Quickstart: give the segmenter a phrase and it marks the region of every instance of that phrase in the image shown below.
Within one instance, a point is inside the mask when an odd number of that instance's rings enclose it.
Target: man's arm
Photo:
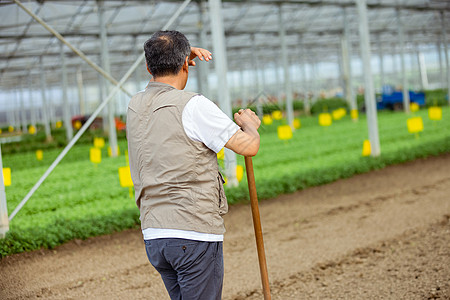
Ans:
[[[259,149],[260,142],[260,138],[259,134],[257,130],[260,126],[261,122],[254,112],[249,109],[242,109],[235,113],[234,117],[236,124],[242,128],[236,132],[224,146],[238,154],[250,157],[256,155]]]

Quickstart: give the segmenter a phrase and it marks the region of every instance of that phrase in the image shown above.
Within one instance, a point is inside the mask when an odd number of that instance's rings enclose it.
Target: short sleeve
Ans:
[[[236,124],[214,103],[202,95],[196,95],[190,99],[183,110],[182,119],[184,129],[188,137],[195,141],[201,142],[213,151],[218,153],[235,133],[241,128]]]

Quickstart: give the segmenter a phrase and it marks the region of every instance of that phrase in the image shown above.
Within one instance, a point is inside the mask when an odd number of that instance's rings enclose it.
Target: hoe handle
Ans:
[[[251,157],[245,157],[245,161],[248,184],[250,197],[251,206],[257,249],[260,269],[262,284],[263,288],[264,300],[270,300],[271,298],[269,283],[268,273],[265,254],[263,238],[260,216],[254,174],[252,159]]]

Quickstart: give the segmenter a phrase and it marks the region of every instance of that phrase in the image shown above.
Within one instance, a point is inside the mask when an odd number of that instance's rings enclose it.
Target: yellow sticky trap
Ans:
[[[319,125],[322,126],[330,126],[332,123],[332,118],[330,114],[328,113],[322,113],[320,114],[319,115]]]
[[[91,148],[90,149],[90,160],[92,163],[99,164],[101,161],[101,150],[98,148],[93,147]]]
[[[292,138],[292,136],[293,136],[291,127],[288,125],[279,125],[277,129],[278,136],[280,140],[287,140]]]
[[[419,108],[420,108],[418,104],[414,102],[411,102],[410,105],[410,110],[411,112],[415,112],[419,110]]]
[[[354,109],[352,109],[351,112],[351,119],[353,120],[357,120],[358,118],[358,110]]]
[[[32,125],[30,125],[28,129],[29,134],[35,134],[36,132],[36,128]]]
[[[262,120],[264,125],[271,125],[273,122],[273,120],[271,116],[269,115],[264,115]]]
[[[242,180],[244,172],[243,166],[239,165],[237,165],[236,168],[236,177],[239,183]]]
[[[278,110],[274,111],[272,113],[272,118],[275,120],[281,120],[283,116],[282,112]]]
[[[346,110],[344,108],[341,108],[337,109],[332,112],[332,116],[334,120],[339,120],[343,118],[346,114]]]
[[[105,146],[105,142],[104,138],[98,137],[100,138],[94,137],[94,142],[93,140],[94,146],[94,147],[102,149],[100,148],[103,148]]]
[[[332,113],[332,118],[335,120],[339,120],[340,118],[340,114],[339,110],[333,110]]]
[[[13,126],[10,126],[9,125],[8,130],[11,134],[14,130],[14,127]]]
[[[295,129],[299,129],[301,127],[301,123],[300,119],[295,118],[293,121],[293,126]]]
[[[121,187],[133,187],[133,184],[131,176],[130,168],[127,166],[125,167],[119,167],[118,171],[119,173],[119,179]]]
[[[55,127],[58,129],[62,127],[62,121],[58,121],[55,123]]]
[[[423,121],[421,117],[415,117],[407,119],[407,123],[408,131],[411,133],[417,133],[423,131]]]
[[[224,185],[227,185],[228,181],[227,177],[224,177],[224,182],[225,180]]]
[[[2,133],[2,129],[0,127],[0,135]]]
[[[43,159],[43,151],[41,150],[36,150],[36,158],[38,161],[42,161]]]
[[[112,156],[112,151],[110,145],[108,148],[108,156],[112,157],[110,156]],[[120,150],[119,146],[116,146],[117,151],[117,155],[120,155]]]
[[[82,126],[82,125],[81,121],[77,120],[74,124],[74,128],[77,130],[79,130]]]
[[[224,149],[223,147],[217,154],[217,158],[220,160],[223,160],[225,156]]]
[[[442,120],[442,108],[440,107],[434,106],[436,107],[429,107],[428,111],[429,119],[432,120]]]
[[[363,156],[369,156],[371,153],[371,144],[369,140],[364,140],[363,144],[362,155]]]
[[[10,186],[11,184],[11,169],[9,168],[2,168],[3,178],[4,186]]]

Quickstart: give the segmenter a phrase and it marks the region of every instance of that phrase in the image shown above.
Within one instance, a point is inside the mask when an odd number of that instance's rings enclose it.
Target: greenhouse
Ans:
[[[0,167],[0,265],[8,270],[0,275],[0,298],[44,297],[50,299],[110,297],[168,299],[163,283],[146,259],[142,240],[139,215],[130,168],[126,130],[128,106],[132,97],[146,88],[152,78],[145,63],[144,44],[158,30],[180,30],[192,45],[212,52],[212,61],[194,60],[185,89],[211,99],[232,121],[241,108],[251,108],[261,121],[259,150],[252,162],[264,230],[269,278],[273,299],[334,298],[397,298],[450,297],[449,199],[450,137],[450,2],[445,0],[167,0],[91,0],[73,1],[51,0],[5,0],[0,2]],[[231,213],[226,214],[224,299],[259,299],[268,297],[262,269],[260,279],[254,246],[249,203],[251,193],[248,160],[225,147],[216,155]],[[88,269],[87,275],[67,267],[74,275],[58,279],[57,265],[74,263],[76,252],[88,251],[94,243],[106,248],[112,242],[132,252],[136,243],[144,252],[135,263],[114,250],[112,257],[125,263],[100,262],[80,265]],[[11,283],[31,255],[34,273],[43,268],[36,253],[55,255],[54,276],[44,272],[45,283],[39,283],[37,274],[27,276],[16,291]],[[424,266],[418,284],[411,284],[417,251],[429,253],[417,259]],[[291,247],[300,247],[294,255],[280,256]],[[123,272],[139,273],[136,285],[129,282],[133,277]],[[74,258],[57,257],[56,252],[71,253]],[[398,272],[388,284],[382,274],[391,274]],[[95,273],[101,264],[112,264],[104,271]],[[392,248],[408,253],[397,258]],[[359,267],[369,269],[367,277],[362,276]],[[400,262],[388,268],[389,258]],[[432,260],[434,274],[425,267]],[[234,253],[243,261],[252,260],[241,266]],[[240,208],[250,215],[241,218]],[[136,239],[123,235],[130,231]],[[322,249],[315,256],[314,247]],[[352,278],[362,277],[356,284]],[[353,284],[359,288],[347,290]]]

